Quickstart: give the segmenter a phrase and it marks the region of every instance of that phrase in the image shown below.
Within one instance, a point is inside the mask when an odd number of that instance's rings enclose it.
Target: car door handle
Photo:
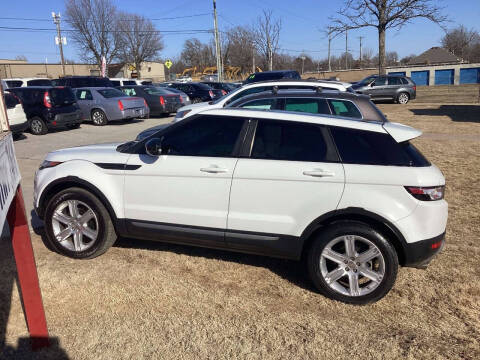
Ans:
[[[221,168],[217,166],[213,166],[212,164],[212,166],[204,168],[200,168],[200,171],[210,173],[224,173],[228,172],[228,169],[224,168]]]
[[[327,171],[320,169],[312,169],[314,170],[309,170],[303,171],[303,175],[311,176],[316,177],[332,177],[336,174],[335,173],[328,171]]]

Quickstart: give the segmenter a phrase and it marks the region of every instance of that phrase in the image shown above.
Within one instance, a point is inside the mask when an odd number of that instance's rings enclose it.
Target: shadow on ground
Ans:
[[[437,108],[426,108],[410,109],[410,111],[416,115],[435,116],[446,116],[450,117],[452,121],[461,122],[469,122],[480,123],[480,104],[478,105],[442,105]]]
[[[10,360],[17,359],[57,359],[61,360],[69,358],[66,352],[61,348],[59,339],[55,337],[45,338],[37,338],[21,337],[17,339],[17,346],[6,345],[6,335],[8,319],[10,314],[12,297],[15,282],[17,285],[17,289],[19,289],[15,263],[12,245],[7,225],[2,229],[0,229],[0,359]],[[32,345],[44,344],[47,340],[50,346],[34,351],[32,349]]]

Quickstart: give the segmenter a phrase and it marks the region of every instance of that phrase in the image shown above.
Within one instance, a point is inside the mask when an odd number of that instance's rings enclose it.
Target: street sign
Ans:
[[[135,65],[131,64],[129,65],[128,66],[128,70],[131,71],[135,71],[136,69]]]
[[[165,67],[166,65],[167,69],[171,69],[170,68],[173,64],[171,60],[166,60],[165,63]]]

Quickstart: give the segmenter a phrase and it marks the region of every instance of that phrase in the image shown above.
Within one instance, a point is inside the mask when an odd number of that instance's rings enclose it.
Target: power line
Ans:
[[[139,33],[160,33],[164,34],[173,33],[210,33],[214,30],[210,29],[183,29],[179,30],[153,30],[139,31]],[[48,28],[42,28],[20,27],[12,27],[0,26],[0,30],[23,31],[51,31],[56,32],[56,29]],[[122,33],[129,32],[128,30],[106,30],[105,33]],[[62,31],[67,32],[78,32],[74,29],[62,29]]]
[[[181,19],[194,17],[211,15],[211,12],[207,12],[205,13],[201,13],[188,15],[172,17],[152,18],[145,18],[152,21],[169,20]],[[50,22],[52,20],[41,18],[29,18],[7,17],[0,17],[0,20],[5,20],[26,21],[46,21]],[[124,21],[135,21],[135,19],[128,19],[126,20],[121,20]]]

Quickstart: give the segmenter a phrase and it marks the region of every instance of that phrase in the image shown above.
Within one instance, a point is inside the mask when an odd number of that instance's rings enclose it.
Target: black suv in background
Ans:
[[[279,80],[283,79],[288,80],[297,80],[302,79],[300,75],[297,71],[291,70],[282,70],[278,71],[273,71],[257,72],[250,75],[247,78],[243,83],[246,84],[263,81]]]
[[[53,86],[67,86],[72,88],[93,87],[115,87],[112,83],[108,78],[91,76],[68,76],[70,77],[65,77],[53,80],[52,81]]]
[[[407,104],[409,100],[416,98],[416,85],[409,77],[398,75],[371,75],[358,82],[352,84],[352,88],[359,93],[365,94],[370,96],[372,100],[388,100],[396,102],[400,104]]]
[[[32,134],[37,135],[42,135],[47,133],[49,129],[65,126],[68,128],[78,128],[82,121],[82,114],[80,109],[77,104],[73,91],[68,87],[49,87],[34,86],[30,87],[9,88],[5,90],[20,98],[22,102],[23,108],[29,122]]]
[[[205,84],[215,89],[222,90],[225,92],[224,95],[236,89],[236,86],[232,85],[228,83],[222,82],[206,81],[202,81],[201,83]]]
[[[191,82],[186,83],[173,83],[168,86],[179,90],[187,94],[193,103],[197,103],[202,102],[214,100],[224,95],[221,90],[217,89],[213,89],[213,88],[203,83]]]

